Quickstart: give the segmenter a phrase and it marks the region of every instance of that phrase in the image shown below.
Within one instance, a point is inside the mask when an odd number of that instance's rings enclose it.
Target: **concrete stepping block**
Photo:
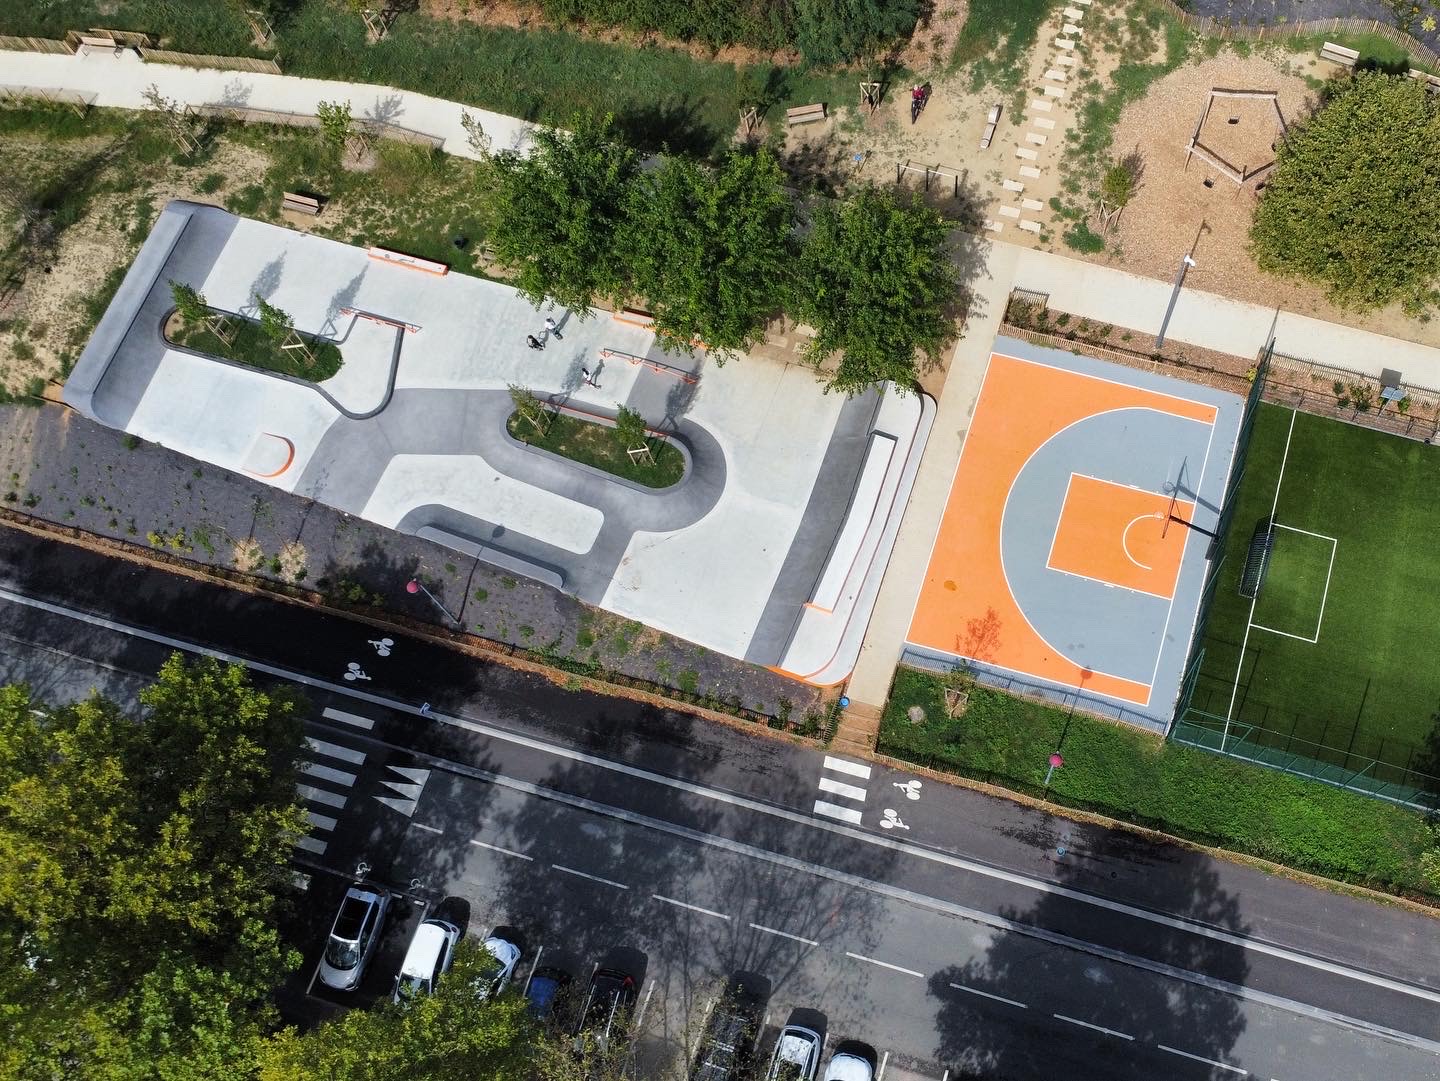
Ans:
[[[1002,180],[1002,186],[1006,191],[1021,192],[1024,190],[1024,186],[1021,182],[1009,179]]]
[[[1048,130],[1053,130],[1056,126],[1056,122],[1052,119],[1044,117],[1034,117],[1030,120],[1036,127]]]
[[[1054,40],[1054,44],[1058,47],[1065,50],[1072,50],[1075,45],[1074,41],[1062,37],[1058,37]]]
[[[1021,176],[1031,179],[1039,178],[1041,175],[1041,170],[1033,166],[1021,166],[1018,170]]]
[[[1067,74],[1061,70],[1055,69],[1049,69],[1044,74],[1044,78],[1059,82],[1064,82],[1067,78]]]
[[[1016,156],[1023,159],[1033,161],[1038,159],[1038,155],[1036,151],[1025,147],[1016,147]]]
[[[1063,12],[1065,18],[1074,22],[1083,18],[1083,11],[1073,7],[1067,7]]]
[[[1079,26],[1071,23],[1067,23],[1062,28],[1064,33],[1072,37],[1080,37],[1082,32]]]
[[[1060,66],[1071,67],[1078,64],[1077,58],[1072,55],[1067,54],[1058,56],[1054,59],[1054,63]]]
[[[1065,89],[1061,87],[1047,85],[1043,89],[1046,96],[1050,97],[1059,98],[1064,97],[1065,93]]]
[[[1014,207],[1006,206],[999,207],[999,215],[1006,217],[1016,219],[1020,217],[1020,210]]]
[[[1046,112],[1052,111],[1052,103],[1042,99],[1034,99],[1029,102],[1028,109],[1033,111]]]
[[[1022,200],[1021,205],[1023,209],[1028,210],[1035,211],[1044,209],[1044,205],[1041,201],[1027,198]]]
[[[1078,4],[1084,8],[1088,8],[1091,4],[1093,0],[1071,0],[1071,2]]]
[[[1042,227],[1040,223],[1028,220],[1023,220],[1019,222],[1019,228],[1026,231],[1038,234],[1042,231]]]
[[[1004,224],[996,221],[987,221],[985,227],[987,231],[998,233],[1004,229]]]
[[[1032,145],[1043,146],[1047,141],[1047,137],[1033,132],[1026,132],[1026,141]]]

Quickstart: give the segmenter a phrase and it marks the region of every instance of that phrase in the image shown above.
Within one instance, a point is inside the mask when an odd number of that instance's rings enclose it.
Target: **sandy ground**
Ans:
[[[1256,267],[1246,250],[1260,176],[1242,188],[1196,157],[1186,170],[1185,148],[1212,88],[1275,90],[1287,124],[1305,116],[1315,107],[1316,95],[1304,77],[1324,78],[1331,66],[1286,52],[1242,58],[1226,50],[1213,59],[1186,64],[1153,85],[1145,98],[1126,109],[1114,131],[1114,154],[1138,153],[1144,166],[1137,192],[1107,242],[1113,250],[1097,258],[1133,272],[1163,279],[1172,277],[1183,254],[1194,244],[1196,265],[1187,275],[1187,286],[1424,343],[1440,343],[1440,322],[1420,323],[1394,307],[1367,314],[1344,311],[1329,303],[1319,288],[1264,273]],[[1253,158],[1263,153],[1270,129],[1263,107],[1236,107],[1233,102],[1217,101],[1203,135],[1229,156]],[[1240,123],[1231,128],[1228,119],[1238,115]],[[1342,364],[1344,358],[1321,358]],[[1199,235],[1202,221],[1209,231]]]

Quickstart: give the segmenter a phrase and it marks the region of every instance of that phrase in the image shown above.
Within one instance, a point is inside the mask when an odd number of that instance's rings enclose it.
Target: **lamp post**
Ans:
[[[1188,269],[1198,265],[1193,257],[1201,235],[1210,232],[1209,224],[1202,220],[1191,248],[1183,257],[1174,284],[1171,296],[1155,342],[1154,350],[1158,353],[1163,346],[1168,325],[1176,305]]]
[[[410,594],[422,593],[449,619],[458,627],[463,626],[461,620],[450,612],[418,579],[410,579],[406,585],[406,591]]]
[[[1049,756],[1049,766],[1044,783],[1044,787],[1048,789],[1053,774],[1055,770],[1063,765],[1063,758],[1057,751]]]

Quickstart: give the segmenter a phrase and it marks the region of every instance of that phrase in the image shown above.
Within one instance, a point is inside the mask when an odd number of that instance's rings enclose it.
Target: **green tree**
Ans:
[[[792,256],[793,211],[777,161],[767,149],[753,152],[736,149],[714,171],[686,159],[669,158],[660,170],[637,185],[621,248],[637,292],[647,298],[655,317],[655,330],[667,343],[687,348],[698,338],[721,360],[760,341],[767,320],[784,306]]]
[[[1107,203],[1113,207],[1125,207],[1133,195],[1135,186],[1135,176],[1130,167],[1124,162],[1117,162],[1108,168],[1102,179],[1101,193]]]
[[[1251,232],[1252,251],[1261,269],[1323,283],[1336,303],[1355,309],[1370,309],[1398,301],[1414,314],[1435,302],[1437,269],[1440,265],[1440,100],[1426,93],[1418,81],[1364,71],[1342,83],[1307,123],[1291,131],[1279,149],[1277,161],[1257,209]]]
[[[335,102],[319,101],[316,107],[316,115],[319,122],[322,139],[326,145],[334,154],[339,155],[344,149],[351,133],[353,120],[350,102]]]
[[[918,16],[930,6],[921,0],[793,0],[795,43],[809,62],[816,64],[836,64],[855,60],[881,45],[909,37],[915,29]]]
[[[351,1010],[329,1022],[304,1032],[291,1028],[278,1033],[259,1051],[259,1081],[469,1081],[480,1077],[506,1081],[528,1081],[539,1036],[521,995],[481,997],[474,990],[493,973],[494,959],[474,940],[465,940],[457,949],[453,968],[437,982],[434,994],[412,1000],[403,1007],[387,1003],[368,1010]]]
[[[254,294],[254,299],[257,309],[262,332],[278,346],[284,342],[294,330],[293,320],[287,312],[269,303],[258,294]]]
[[[551,411],[529,388],[516,384],[508,384],[508,390],[515,413],[532,427],[538,434],[543,435],[548,428],[552,417]]]
[[[828,388],[855,395],[877,381],[891,380],[908,387],[917,375],[917,352],[927,365],[938,363],[941,350],[954,336],[954,322],[946,312],[957,291],[954,270],[945,250],[948,228],[939,215],[915,200],[904,202],[871,186],[845,201],[821,203],[801,253],[794,302],[795,315],[818,331],[807,357],[818,368],[839,359],[829,377]]]
[[[597,299],[617,300],[628,293],[628,280],[617,259],[616,240],[639,169],[636,152],[616,138],[610,116],[601,119],[577,118],[572,132],[546,129],[536,130],[534,151],[524,158],[509,152],[494,158],[490,247],[497,261],[513,273],[512,284],[536,305],[548,296],[583,317]]]
[[[622,405],[617,415],[613,431],[616,439],[624,449],[628,450],[648,445],[648,427],[644,418],[641,414]]]
[[[185,283],[170,279],[169,283],[175,308],[187,324],[196,325],[202,323],[209,314],[208,304],[205,297],[193,287]]]

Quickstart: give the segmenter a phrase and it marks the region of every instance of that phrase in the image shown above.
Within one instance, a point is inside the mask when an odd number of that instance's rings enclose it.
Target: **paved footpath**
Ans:
[[[937,418],[849,690],[853,703],[878,707],[886,698],[982,380],[990,346],[1012,287],[1050,294],[1050,307],[1099,322],[1148,331],[1160,327],[1173,284],[999,241],[972,238],[962,247],[961,261],[973,281],[974,303],[939,402]],[[132,109],[147,108],[141,93],[149,84],[184,104],[224,104],[312,115],[319,101],[349,100],[359,116],[380,119],[443,139],[445,152],[473,158],[460,117],[465,110],[477,117],[496,149],[527,150],[534,126],[521,120],[390,87],[241,72],[200,70],[164,64],[145,64],[131,51],[87,50],[75,56],[0,52],[5,85],[93,93],[97,105]],[[1187,288],[1183,290],[1168,328],[1167,338],[1239,356],[1256,356],[1273,335],[1279,352],[1378,375],[1382,368],[1396,369],[1409,382],[1440,387],[1440,326],[1432,344],[1410,342]]]

